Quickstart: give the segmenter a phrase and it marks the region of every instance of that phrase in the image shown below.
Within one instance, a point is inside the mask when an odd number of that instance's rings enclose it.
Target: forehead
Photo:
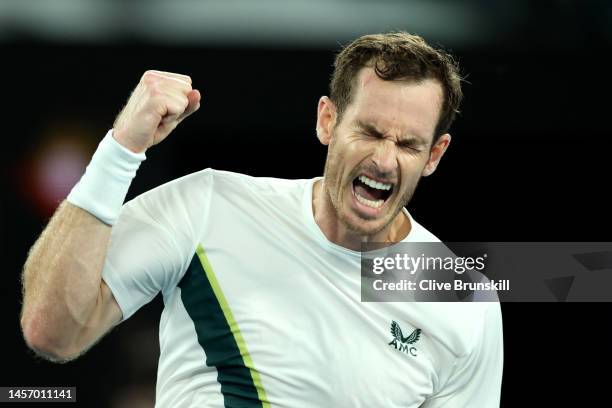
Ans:
[[[349,119],[354,122],[359,121],[373,125],[378,129],[393,136],[400,136],[408,134],[412,134],[431,141],[438,121],[442,104],[442,88],[438,81],[429,79],[420,82],[402,81],[386,81],[379,78],[372,68],[363,68],[359,73],[352,101],[346,112]]]

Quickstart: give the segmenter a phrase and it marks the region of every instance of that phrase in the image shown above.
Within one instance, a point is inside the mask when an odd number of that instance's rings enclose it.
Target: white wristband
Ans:
[[[146,159],[145,153],[135,153],[126,148],[114,139],[112,128],[100,143],[80,181],[75,185],[68,196],[67,201],[87,211],[108,225],[113,225],[117,219],[131,183],[141,163]]]

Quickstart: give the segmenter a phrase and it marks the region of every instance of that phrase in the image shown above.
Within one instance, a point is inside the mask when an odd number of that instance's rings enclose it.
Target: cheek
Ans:
[[[357,166],[365,160],[369,155],[367,146],[362,143],[352,142],[335,145],[333,149],[337,163],[336,163],[338,167],[343,169],[347,172],[351,172],[354,171],[354,167]]]
[[[407,185],[413,185],[420,178],[425,167],[427,163],[427,158],[416,158],[407,158],[400,160],[400,164],[402,179],[402,184]]]
[[[364,156],[365,156],[362,148],[357,144],[348,145],[347,148],[345,157],[348,167],[354,167],[358,163],[362,161]]]
[[[375,150],[376,144],[371,142],[360,140],[356,140],[346,144],[346,156],[347,162],[351,162],[351,167],[364,162],[367,158],[372,156]]]

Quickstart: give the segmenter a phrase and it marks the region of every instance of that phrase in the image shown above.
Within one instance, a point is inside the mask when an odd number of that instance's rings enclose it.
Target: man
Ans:
[[[101,143],[86,172],[33,247],[24,269],[24,303],[21,322],[25,338],[31,348],[53,360],[68,360],[79,356],[116,324],[124,320],[162,291],[165,305],[160,324],[160,354],[156,404],[160,407],[220,406],[354,407],[498,407],[503,356],[501,315],[498,303],[360,303],[360,245],[364,242],[428,242],[440,240],[415,221],[405,209],[421,177],[432,174],[450,143],[449,129],[462,97],[457,67],[449,56],[428,46],[420,37],[402,33],[361,36],[337,55],[330,96],[320,98],[316,129],[319,140],[329,148],[323,177],[304,181],[261,178],[207,169],[153,189],[121,207],[131,181],[148,148],[163,141],[180,122],[200,107],[200,95],[186,75],[154,71],[146,72],[110,131]]]

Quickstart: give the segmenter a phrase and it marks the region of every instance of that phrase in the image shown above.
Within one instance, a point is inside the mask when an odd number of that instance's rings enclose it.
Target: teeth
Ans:
[[[375,188],[381,190],[390,190],[392,187],[392,185],[374,181],[374,180],[370,179],[366,176],[362,174],[359,178],[360,181],[365,184],[372,188]]]
[[[379,200],[375,201],[369,200],[363,197],[356,193],[355,194],[355,195],[358,201],[363,204],[372,208],[379,208],[384,202],[384,200]]]

